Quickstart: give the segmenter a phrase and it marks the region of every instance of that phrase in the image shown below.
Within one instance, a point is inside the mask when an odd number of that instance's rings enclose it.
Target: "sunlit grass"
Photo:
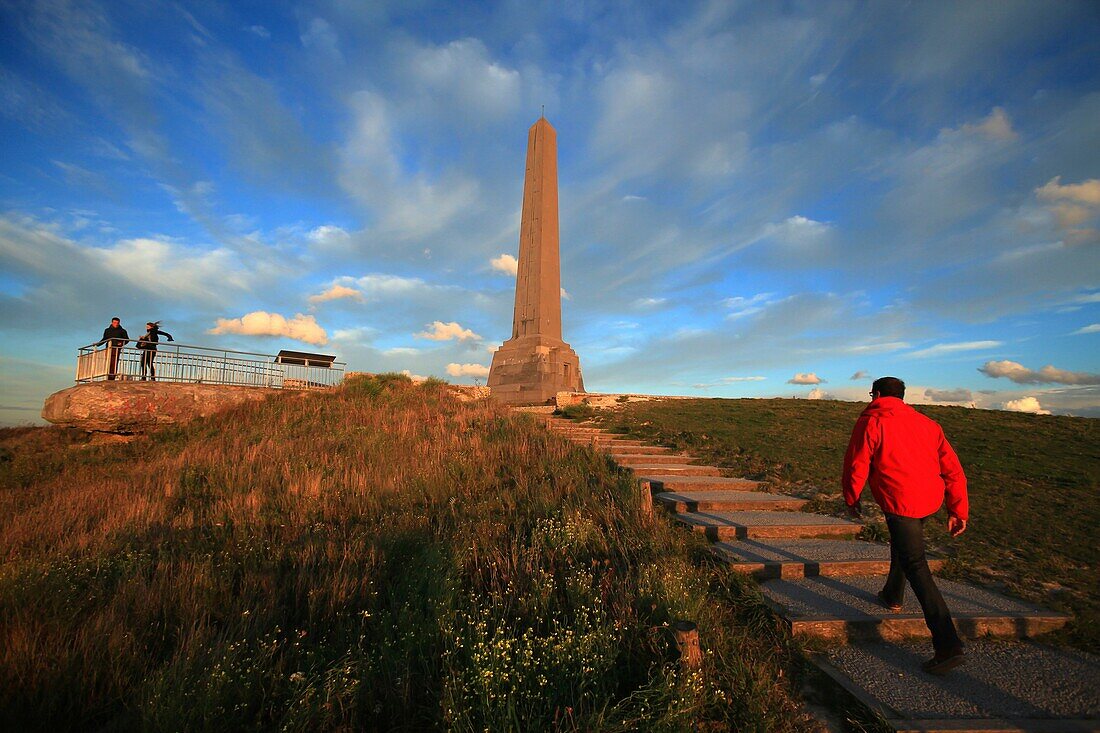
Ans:
[[[917,406],[940,424],[958,453],[968,478],[971,509],[970,529],[957,540],[949,540],[944,530],[945,515],[927,526],[933,544],[952,555],[946,574],[1002,588],[1017,596],[1075,616],[1075,624],[1060,638],[1086,650],[1100,651],[1100,548],[1094,540],[1100,521],[1100,420],[1038,415],[938,406]],[[816,498],[810,508],[843,515],[843,504],[839,497],[841,464],[851,429],[865,404],[783,399],[708,400],[634,402],[601,417],[608,426],[690,451],[739,475],[766,480],[776,489]],[[885,538],[884,527],[872,525],[870,534]]]
[[[637,511],[637,488],[604,455],[572,445],[529,419],[483,403],[458,403],[439,382],[414,385],[398,375],[355,379],[334,393],[281,396],[119,445],[93,445],[60,428],[0,431],[0,727],[5,729],[554,730],[808,730],[811,725],[792,692],[795,649],[762,605],[754,586],[707,559],[703,540]],[[684,617],[698,623],[705,655],[701,672],[682,672],[666,624]]]

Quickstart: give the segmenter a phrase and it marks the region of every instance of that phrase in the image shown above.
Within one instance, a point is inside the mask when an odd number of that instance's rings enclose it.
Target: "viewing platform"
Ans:
[[[275,355],[247,352],[168,342],[158,342],[155,349],[141,348],[137,340],[126,340],[120,347],[102,343],[87,345],[78,350],[75,381],[79,384],[110,381],[127,382],[142,381],[302,390],[327,389],[337,386],[343,380],[346,363],[336,361],[334,356],[284,350]]]

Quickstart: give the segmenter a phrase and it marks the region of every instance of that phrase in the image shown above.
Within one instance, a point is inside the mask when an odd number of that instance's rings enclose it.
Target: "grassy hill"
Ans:
[[[258,730],[695,730],[702,723],[716,730],[801,731],[813,728],[793,691],[798,652],[764,610],[754,586],[706,559],[704,541],[637,511],[637,489],[603,456],[548,433],[532,420],[483,403],[458,403],[439,382],[416,386],[401,377],[357,378],[333,393],[284,395],[126,443],[101,445],[55,427],[0,430],[0,728],[7,730],[253,729]],[[666,625],[679,618],[697,622],[705,654],[703,673],[682,673]]]
[[[1062,640],[1090,651],[1100,651],[1100,549],[1095,536],[1100,524],[1100,420],[921,405],[918,409],[939,422],[959,455],[968,477],[972,518],[968,531],[955,541],[945,537],[944,521],[928,523],[933,544],[952,556],[946,574],[1002,588],[1019,597],[1074,614],[1076,621]],[[845,402],[778,399],[706,399],[631,403],[600,419],[619,430],[692,451],[716,465],[730,468],[734,474],[768,480],[776,487],[818,497],[815,509],[843,514],[843,503],[839,496],[842,459],[853,424],[865,405]],[[885,538],[884,525],[870,531]],[[867,490],[864,505],[874,503]]]

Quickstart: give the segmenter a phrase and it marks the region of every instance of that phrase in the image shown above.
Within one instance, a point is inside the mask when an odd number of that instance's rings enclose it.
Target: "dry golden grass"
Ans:
[[[399,376],[354,380],[333,393],[280,396],[124,444],[95,446],[57,429],[0,431],[0,728],[20,729],[549,730],[693,729],[702,722],[718,730],[806,730],[812,726],[791,693],[792,649],[752,587],[718,565],[701,565],[703,542],[636,511],[636,487],[604,457],[550,434],[533,420],[481,403],[457,403],[438,382],[415,386]],[[705,652],[703,673],[680,673],[665,625],[681,617],[698,622]]]

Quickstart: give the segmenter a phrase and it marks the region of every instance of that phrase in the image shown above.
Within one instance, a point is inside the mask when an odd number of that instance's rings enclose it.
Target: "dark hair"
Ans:
[[[877,392],[880,396],[887,397],[895,397],[900,399],[904,399],[905,389],[905,383],[901,380],[895,377],[883,377],[874,381],[872,387],[871,392]]]
[[[111,319],[113,321],[118,321],[122,320],[120,318],[116,316]]]

